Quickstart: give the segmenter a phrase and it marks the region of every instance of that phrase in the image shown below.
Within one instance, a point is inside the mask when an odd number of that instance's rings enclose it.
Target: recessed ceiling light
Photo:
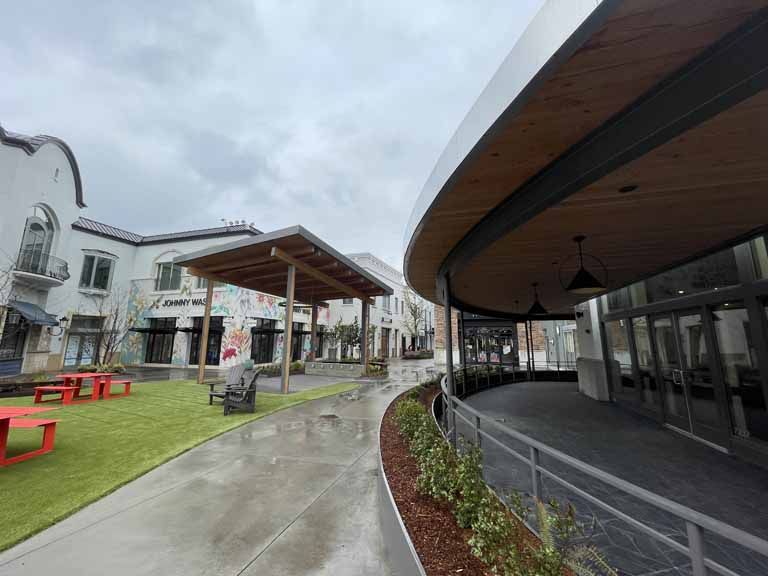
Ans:
[[[500,153],[498,152],[495,152],[491,153],[491,156],[494,157],[499,157],[500,155]]]
[[[686,292],[683,290],[678,290],[678,294],[683,294]]]
[[[622,193],[629,193],[634,191],[638,189],[638,185],[627,185],[620,188],[619,187],[619,192]]]

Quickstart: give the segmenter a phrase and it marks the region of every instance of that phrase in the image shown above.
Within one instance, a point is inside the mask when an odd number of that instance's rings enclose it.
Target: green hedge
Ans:
[[[522,495],[510,491],[509,500],[518,517],[514,517],[507,507],[485,483],[482,478],[482,454],[478,447],[462,441],[458,452],[443,438],[431,415],[417,399],[419,392],[414,390],[396,404],[395,419],[401,434],[406,440],[419,468],[417,483],[418,490],[442,503],[450,505],[459,527],[471,529],[472,535],[469,542],[472,552],[496,574],[507,576],[562,576],[569,569],[578,576],[605,575],[616,576],[615,572],[593,546],[583,543],[584,531],[576,522],[572,505],[562,506],[554,500],[548,503],[536,502],[536,512],[541,540],[540,545],[532,545],[527,529],[519,519],[527,517],[530,511],[523,504]]]

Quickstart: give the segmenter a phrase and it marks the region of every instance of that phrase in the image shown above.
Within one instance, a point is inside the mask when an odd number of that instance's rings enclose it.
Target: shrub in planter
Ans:
[[[123,373],[125,372],[125,366],[119,363],[113,364],[94,364],[84,365],[78,366],[77,370],[79,373],[98,372]]]

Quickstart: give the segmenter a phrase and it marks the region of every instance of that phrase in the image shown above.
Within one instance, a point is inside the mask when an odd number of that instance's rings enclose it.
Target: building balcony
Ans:
[[[70,277],[67,262],[50,254],[37,250],[21,250],[18,257],[13,270],[14,278],[19,282],[39,288],[48,288],[60,286]]]

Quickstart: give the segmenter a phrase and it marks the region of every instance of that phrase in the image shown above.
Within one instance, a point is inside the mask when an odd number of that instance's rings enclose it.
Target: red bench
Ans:
[[[113,398],[117,398],[130,395],[132,381],[128,380],[114,380],[114,379],[109,382],[105,382],[103,390],[103,398],[106,399]],[[124,388],[122,393],[118,394],[111,394],[111,386],[117,384],[121,384]]]
[[[10,458],[6,458],[4,452],[5,447],[3,444],[3,451],[0,455],[0,466],[8,465],[27,460],[34,457],[52,451],[54,446],[55,433],[57,420],[37,419],[10,418],[10,428],[30,428],[43,427],[43,434],[42,445],[40,449],[24,453]]]
[[[34,403],[52,402],[61,400],[62,404],[70,404],[79,397],[80,386],[75,386],[52,385],[50,386],[41,386],[35,387],[35,392]],[[48,400],[43,400],[43,394],[52,394],[54,393],[60,394],[56,398]]]

